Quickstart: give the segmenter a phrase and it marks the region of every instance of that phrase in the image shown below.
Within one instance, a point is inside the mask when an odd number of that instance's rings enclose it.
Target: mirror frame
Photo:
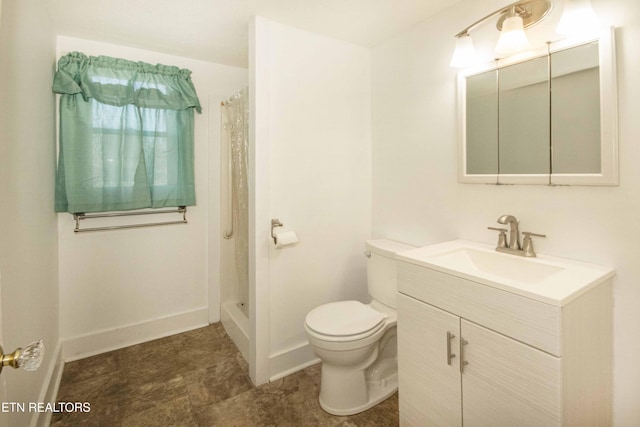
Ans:
[[[566,39],[550,43],[548,47],[532,50],[516,55],[493,61],[484,65],[463,70],[458,73],[457,80],[458,112],[458,183],[510,184],[575,185],[600,186],[617,186],[619,178],[618,163],[618,149],[617,84],[614,28],[612,27],[604,31],[597,37]],[[470,76],[502,68],[537,58],[549,56],[555,52],[590,43],[595,41],[599,42],[600,105],[600,150],[601,166],[600,173],[570,174],[494,174],[467,174],[466,139],[466,79]]]

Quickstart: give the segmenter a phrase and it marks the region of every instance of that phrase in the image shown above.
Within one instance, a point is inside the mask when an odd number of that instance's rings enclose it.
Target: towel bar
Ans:
[[[146,227],[177,224],[184,224],[188,223],[186,218],[187,206],[181,206],[176,209],[167,210],[132,212],[95,213],[75,213],[73,214],[76,225],[74,231],[76,233],[82,232],[101,231]],[[80,221],[85,219],[100,218],[126,216],[148,215],[155,214],[163,214],[166,213],[182,213],[182,220],[161,222],[136,224],[121,225],[86,228],[80,228]]]

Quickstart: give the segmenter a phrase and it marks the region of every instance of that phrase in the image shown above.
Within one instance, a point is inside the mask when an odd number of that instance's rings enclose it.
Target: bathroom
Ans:
[[[255,89],[255,127],[269,132],[254,134],[255,230],[252,294],[256,318],[253,347],[249,349],[254,383],[263,383],[312,362],[302,324],[305,316],[315,305],[346,299],[366,300],[364,240],[383,237],[418,246],[462,238],[494,245],[496,234],[487,230],[502,213],[514,214],[527,229],[547,234],[536,242],[537,252],[615,267],[614,298],[613,425],[622,426],[640,425],[640,368],[636,362],[640,344],[640,314],[635,305],[640,298],[638,254],[640,170],[636,166],[640,128],[634,116],[640,111],[639,91],[640,53],[632,46],[640,36],[640,4],[635,0],[591,1],[603,25],[616,27],[618,102],[619,186],[472,185],[457,182],[456,70],[449,67],[456,32],[508,1],[444,1],[433,14],[366,47],[322,35],[265,17],[254,21],[249,32],[249,60],[222,63],[192,56],[187,44],[168,53],[152,40],[133,40],[125,34],[91,40],[78,33],[57,34],[49,9],[32,0],[2,0],[0,12],[0,66],[2,102],[0,118],[0,172],[3,207],[0,215],[1,327],[3,348],[8,351],[42,337],[48,352],[38,372],[2,371],[9,401],[41,401],[50,399],[61,360],[74,359],[220,320],[220,251],[224,225],[221,208],[220,103],[245,85]],[[72,50],[191,68],[204,111],[196,120],[197,205],[188,210],[189,225],[80,235],[73,234],[73,217],[53,212],[56,141],[56,100],[50,89],[57,57]],[[299,244],[275,250],[268,234],[273,217],[299,236]],[[10,425],[28,425],[33,414],[10,414]],[[548,22],[557,21],[563,2],[558,0]],[[83,2],[100,11],[95,2]]]

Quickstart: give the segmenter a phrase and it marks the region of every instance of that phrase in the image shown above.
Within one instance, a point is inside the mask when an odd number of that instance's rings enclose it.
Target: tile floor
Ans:
[[[315,365],[276,381],[257,387],[253,386],[248,375],[248,366],[219,322],[207,327],[65,364],[58,396],[58,402],[90,402],[91,411],[59,414],[54,415],[50,426],[103,426],[107,427],[126,426],[243,426],[281,426],[302,427],[306,426],[381,427],[398,425],[398,404],[397,393],[372,409],[356,415],[340,417],[329,415],[320,408],[318,401],[320,374],[320,365]]]

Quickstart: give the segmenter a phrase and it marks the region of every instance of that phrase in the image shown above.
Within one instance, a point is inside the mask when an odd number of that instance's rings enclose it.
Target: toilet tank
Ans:
[[[409,245],[386,239],[366,240],[367,256],[367,276],[368,290],[369,294],[372,298],[385,305],[396,309],[396,303],[397,281],[395,254],[407,250],[414,249],[414,247]]]

